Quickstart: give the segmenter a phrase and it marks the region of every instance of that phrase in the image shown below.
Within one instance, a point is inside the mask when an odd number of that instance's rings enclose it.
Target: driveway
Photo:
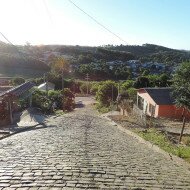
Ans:
[[[178,163],[162,154],[155,151],[150,147],[145,144],[140,143],[137,139],[121,131],[107,120],[99,116],[97,112],[93,110],[92,106],[89,104],[77,109],[73,112],[62,116],[50,118],[47,126],[42,126],[35,129],[17,134],[0,141],[0,189],[21,189],[25,190],[46,189],[135,189],[190,189],[190,172],[182,162]]]

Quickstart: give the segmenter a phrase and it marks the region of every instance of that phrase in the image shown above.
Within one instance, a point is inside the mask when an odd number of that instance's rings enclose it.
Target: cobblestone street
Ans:
[[[111,125],[109,121],[99,116],[90,106],[86,106],[68,114],[50,119],[47,126],[43,126],[24,132],[14,135],[0,141],[0,189],[7,190],[16,189],[21,190],[62,189],[156,189],[190,189],[190,172],[185,166],[165,157],[164,155],[155,151],[144,144],[140,143],[133,137],[121,131],[115,126]]]

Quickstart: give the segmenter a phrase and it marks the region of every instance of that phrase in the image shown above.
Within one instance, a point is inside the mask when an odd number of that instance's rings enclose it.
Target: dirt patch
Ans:
[[[146,129],[146,127],[138,125],[139,124],[135,123],[134,119],[126,116],[120,115],[111,115],[107,117],[109,118],[115,122],[123,127],[130,129],[138,129],[142,130],[142,131]]]
[[[173,144],[177,144],[179,140],[179,136],[181,132],[182,124],[182,123],[183,122],[179,121],[164,119],[155,119],[151,118],[148,122],[147,120],[148,125],[147,126],[141,125],[136,121],[135,117],[132,117],[120,115],[109,115],[108,117],[115,122],[123,127],[133,131],[145,132],[150,128],[154,128],[164,134]],[[190,127],[189,123],[187,123],[184,131],[184,135],[182,141],[183,144],[189,145],[190,143]]]

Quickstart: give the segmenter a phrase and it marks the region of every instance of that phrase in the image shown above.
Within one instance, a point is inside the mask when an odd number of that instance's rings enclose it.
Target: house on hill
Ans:
[[[160,117],[167,118],[171,118],[180,119],[182,116],[183,112],[183,108],[178,108],[175,106],[174,99],[173,99],[171,94],[172,90],[171,88],[142,88],[137,91],[137,107],[145,114],[156,118]],[[186,117],[190,119],[190,114],[189,111],[186,115]]]

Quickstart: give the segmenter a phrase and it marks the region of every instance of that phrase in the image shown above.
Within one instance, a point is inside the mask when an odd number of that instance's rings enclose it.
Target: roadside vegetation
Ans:
[[[150,128],[150,129],[142,131],[134,130],[137,134],[146,140],[149,141],[154,144],[158,146],[162,149],[169,153],[173,154],[179,157],[184,159],[189,162],[190,162],[190,137],[184,137],[182,140],[183,144],[176,144],[172,143],[168,137],[168,136],[154,128]]]
[[[51,113],[58,112],[57,110],[67,111],[71,111],[73,110],[75,105],[74,102],[74,94],[67,88],[65,88],[64,91],[56,91],[52,90],[48,91],[48,93],[45,91],[35,90],[35,91],[32,96],[32,106],[40,108],[43,112],[48,114]]]

